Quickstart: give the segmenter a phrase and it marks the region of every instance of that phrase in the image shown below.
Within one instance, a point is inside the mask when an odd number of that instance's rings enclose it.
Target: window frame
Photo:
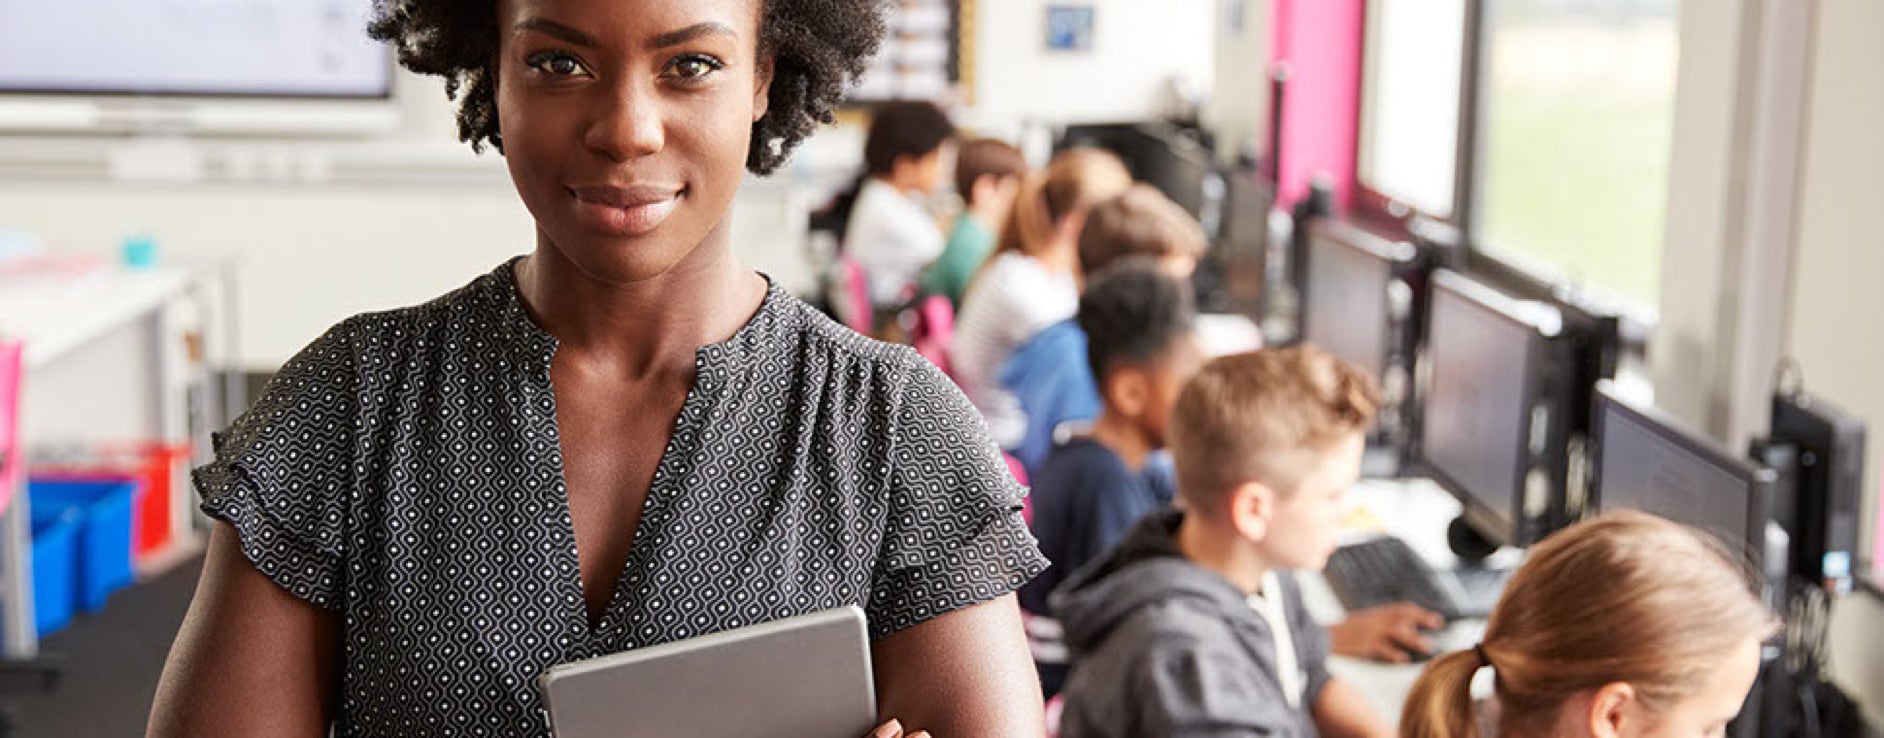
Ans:
[[[1646,354],[1648,340],[1658,321],[1659,307],[1592,284],[1572,284],[1566,277],[1567,270],[1541,259],[1530,266],[1517,250],[1489,248],[1483,222],[1488,139],[1483,134],[1489,113],[1485,82],[1489,57],[1491,0],[1464,0],[1458,122],[1454,153],[1453,214],[1444,218],[1423,212],[1374,188],[1361,173],[1360,137],[1357,132],[1352,195],[1348,218],[1383,237],[1407,240],[1437,231],[1449,233],[1454,240],[1442,250],[1451,254],[1452,266],[1526,297],[1561,302],[1588,310],[1615,314],[1620,318],[1625,358],[1641,360]],[[1379,0],[1364,0],[1361,50],[1364,55],[1374,52],[1365,34]],[[1357,115],[1365,115],[1368,85],[1363,71]],[[1361,121],[1356,121],[1356,132],[1365,131]]]
[[[1460,252],[1465,267],[1531,294],[1550,295],[1576,304],[1613,313],[1621,317],[1625,352],[1633,358],[1644,357],[1648,338],[1659,321],[1660,304],[1650,304],[1593,283],[1572,283],[1563,265],[1554,265],[1543,259],[1527,259],[1516,249],[1486,248],[1492,241],[1485,233],[1483,199],[1487,188],[1482,185],[1487,174],[1489,137],[1483,136],[1489,111],[1485,81],[1489,57],[1491,4],[1498,0],[1467,0],[1467,28],[1465,32],[1467,82],[1462,86],[1461,141],[1461,160],[1455,197],[1455,210],[1461,214],[1456,223],[1462,235]]]
[[[1452,190],[1452,213],[1445,217],[1425,212],[1382,191],[1369,182],[1363,173],[1361,152],[1368,108],[1369,85],[1366,70],[1374,51],[1367,36],[1376,16],[1379,0],[1364,0],[1362,30],[1362,76],[1359,84],[1356,129],[1357,133],[1350,218],[1383,235],[1400,239],[1414,238],[1421,230],[1419,221],[1444,224],[1462,235],[1461,244],[1470,244],[1470,214],[1477,204],[1470,200],[1475,183],[1471,172],[1477,158],[1473,142],[1478,126],[1475,118],[1478,76],[1479,18],[1484,0],[1463,0],[1463,20],[1465,28],[1462,34],[1459,98],[1454,141],[1454,164]]]

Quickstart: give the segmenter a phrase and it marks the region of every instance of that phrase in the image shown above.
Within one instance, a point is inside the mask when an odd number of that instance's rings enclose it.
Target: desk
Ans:
[[[1262,332],[1254,322],[1242,315],[1202,313],[1196,316],[1196,329],[1199,340],[1206,356],[1214,357],[1256,350],[1264,345]]]
[[[212,386],[207,369],[214,361],[194,361],[183,340],[186,331],[202,336],[206,355],[221,356],[229,343],[228,327],[215,319],[229,294],[228,268],[167,267],[135,272],[105,270],[74,278],[16,278],[0,283],[0,334],[24,343],[18,443],[30,451],[36,444],[151,439],[190,440],[200,453],[207,446],[197,437],[218,422],[233,398],[230,385]],[[0,631],[6,656],[24,660],[37,655],[37,635],[34,629],[30,556],[30,505],[22,472],[0,523]],[[147,575],[185,557],[200,545],[187,475],[181,469],[172,481],[171,548],[141,572]]]
[[[1357,508],[1362,524],[1343,533],[1344,544],[1387,532],[1407,542],[1415,551],[1437,568],[1451,568],[1459,563],[1446,544],[1446,526],[1462,512],[1460,503],[1435,483],[1422,479],[1397,480],[1363,479],[1349,494],[1349,503]],[[1336,656],[1330,658],[1329,672],[1355,686],[1390,723],[1396,724],[1406,697],[1425,665],[1421,664],[1396,665]],[[1339,622],[1346,613],[1320,573],[1298,574],[1305,606],[1316,619],[1325,624]],[[1478,643],[1486,625],[1482,620],[1456,621],[1433,637],[1441,653],[1468,648]],[[1498,567],[1515,567],[1523,553],[1505,547],[1487,562]]]

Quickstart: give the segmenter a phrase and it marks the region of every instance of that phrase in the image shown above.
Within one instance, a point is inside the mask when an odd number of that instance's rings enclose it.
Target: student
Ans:
[[[1150,455],[1164,447],[1170,411],[1180,389],[1203,359],[1194,332],[1194,310],[1189,285],[1162,272],[1154,261],[1143,259],[1117,263],[1099,275],[1081,298],[1078,323],[1090,339],[1090,370],[1103,387],[1104,409],[1088,435],[1075,438],[1056,449],[1033,479],[1031,526],[1052,566],[1020,590],[1021,607],[1038,616],[1048,615],[1048,595],[1063,578],[1114,545],[1137,519],[1171,502],[1174,492],[1169,475],[1147,470]],[[1056,658],[1056,638],[1030,623],[1046,696],[1056,695],[1064,675],[1064,658]]]
[[[1414,738],[1530,737],[1719,736],[1739,712],[1758,671],[1761,642],[1777,624],[1758,599],[1748,565],[1707,534],[1644,513],[1619,510],[1567,528],[1535,546],[1505,588],[1478,647],[1446,655],[1428,664],[1407,700],[1401,722],[1402,734]],[[1479,712],[1472,703],[1469,684],[1482,667],[1495,673],[1495,701]]]
[[[1079,320],[1068,320],[1043,329],[1013,354],[1001,376],[1023,410],[1026,425],[1022,438],[1011,451],[1036,483],[1035,502],[1039,506],[1039,484],[1044,464],[1059,438],[1079,431],[1100,416],[1101,398],[1088,355],[1088,337]],[[1123,260],[1148,260],[1174,278],[1188,281],[1206,245],[1202,229],[1188,213],[1153,187],[1136,183],[1127,192],[1094,206],[1079,239],[1079,256],[1082,269],[1089,276]],[[1391,603],[1354,612],[1328,629],[1335,654],[1398,663],[1433,652],[1433,644],[1421,631],[1444,627],[1443,617],[1411,603]],[[1087,556],[1069,559],[1061,566],[1067,552],[1047,552],[1054,564],[1040,580],[1057,580],[1083,563]],[[1154,454],[1142,475],[1165,488],[1169,487],[1169,456]],[[1044,636],[1036,628],[1035,655],[1058,653],[1053,646],[1042,647],[1042,640],[1051,640],[1051,630]],[[1122,530],[1107,529],[1097,542],[1099,551],[1114,544]],[[1040,615],[1043,597],[1035,597],[1030,611]],[[1023,607],[1030,606],[1026,587],[1021,594]]]
[[[1087,423],[1099,416],[1102,401],[1094,376],[1088,369],[1087,338],[1077,321],[1069,319],[1042,329],[1014,352],[1001,371],[1001,382],[1017,399],[1025,424],[1023,434],[1011,451],[1034,476],[1053,448],[1057,434],[1069,423]],[[1206,247],[1203,229],[1192,216],[1150,185],[1134,184],[1127,191],[1095,205],[1078,239],[1079,270],[1088,279],[1118,261],[1135,257],[1149,258],[1172,277],[1188,281]]]
[[[946,114],[932,102],[902,101],[882,104],[875,109],[865,145],[866,172],[845,230],[844,252],[862,267],[873,308],[880,313],[902,307],[914,294],[915,283],[923,268],[943,253],[945,242],[937,220],[925,203],[943,182],[945,150],[955,131]]]
[[[1058,154],[1041,173],[1029,175],[993,253],[971,281],[956,323],[956,333],[948,354],[955,378],[985,419],[997,443],[1008,449],[1018,443],[1026,425],[1014,396],[1000,384],[998,373],[1014,350],[1041,329],[1074,316],[1078,301],[1077,244],[1090,206],[1125,191],[1131,184],[1130,174],[1116,156],[1098,149],[1076,148]]]
[[[500,147],[535,230],[532,251],[425,305],[357,316],[339,324],[286,364],[252,408],[216,439],[214,460],[194,474],[213,526],[201,580],[158,687],[149,732],[156,736],[274,736],[551,735],[536,679],[557,664],[847,605],[864,608],[882,721],[951,736],[1016,735],[1040,729],[1042,710],[1012,591],[1046,566],[1018,513],[1021,494],[971,406],[937,369],[908,349],[872,342],[833,323],[733,256],[730,209],[747,174],[768,175],[833,111],[878,45],[883,13],[876,0],[764,3],[389,0],[378,4],[371,34],[393,45],[406,68],[452,79],[464,138]]]
[[[1320,570],[1335,547],[1344,491],[1357,480],[1364,436],[1377,406],[1377,393],[1366,374],[1310,346],[1228,356],[1207,363],[1179,395],[1170,427],[1180,506],[1144,518],[1113,551],[1075,573],[1051,596],[1051,608],[1062,620],[1073,655],[1061,731],[1066,738],[1105,736],[1385,736],[1390,731],[1355,689],[1330,675],[1324,663],[1329,651],[1327,636],[1308,615],[1289,570]]]
[[[1024,157],[1018,149],[1004,141],[982,138],[960,144],[956,158],[955,185],[966,207],[957,218],[950,232],[945,250],[925,271],[922,283],[925,293],[945,296],[952,305],[959,307],[971,277],[995,246],[996,235],[1005,223],[1027,169]]]

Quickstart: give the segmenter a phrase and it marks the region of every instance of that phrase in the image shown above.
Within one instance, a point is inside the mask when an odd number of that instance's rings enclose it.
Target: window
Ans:
[[[1361,112],[1357,173],[1360,184],[1382,197],[1434,218],[1453,218],[1466,0],[1369,0],[1366,10]]]
[[[1519,266],[1648,306],[1657,305],[1666,207],[1678,46],[1678,0],[1485,0],[1485,45],[1480,68],[1480,179],[1474,189],[1479,206],[1473,216],[1478,244],[1488,253]]]

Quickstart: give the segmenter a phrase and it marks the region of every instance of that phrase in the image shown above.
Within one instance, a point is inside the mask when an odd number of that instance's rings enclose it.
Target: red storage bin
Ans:
[[[133,553],[140,560],[166,547],[171,540],[173,500],[177,490],[173,489],[177,469],[188,465],[191,458],[191,449],[186,445],[151,443],[142,446],[143,465],[141,471],[144,493],[137,503],[133,528]]]
[[[185,444],[154,442],[111,444],[89,449],[80,455],[35,464],[34,477],[66,481],[106,481],[119,478],[136,481],[140,489],[134,501],[131,542],[133,557],[141,561],[162,550],[170,543],[173,519],[172,509],[176,472],[188,465],[191,458],[191,448]]]

